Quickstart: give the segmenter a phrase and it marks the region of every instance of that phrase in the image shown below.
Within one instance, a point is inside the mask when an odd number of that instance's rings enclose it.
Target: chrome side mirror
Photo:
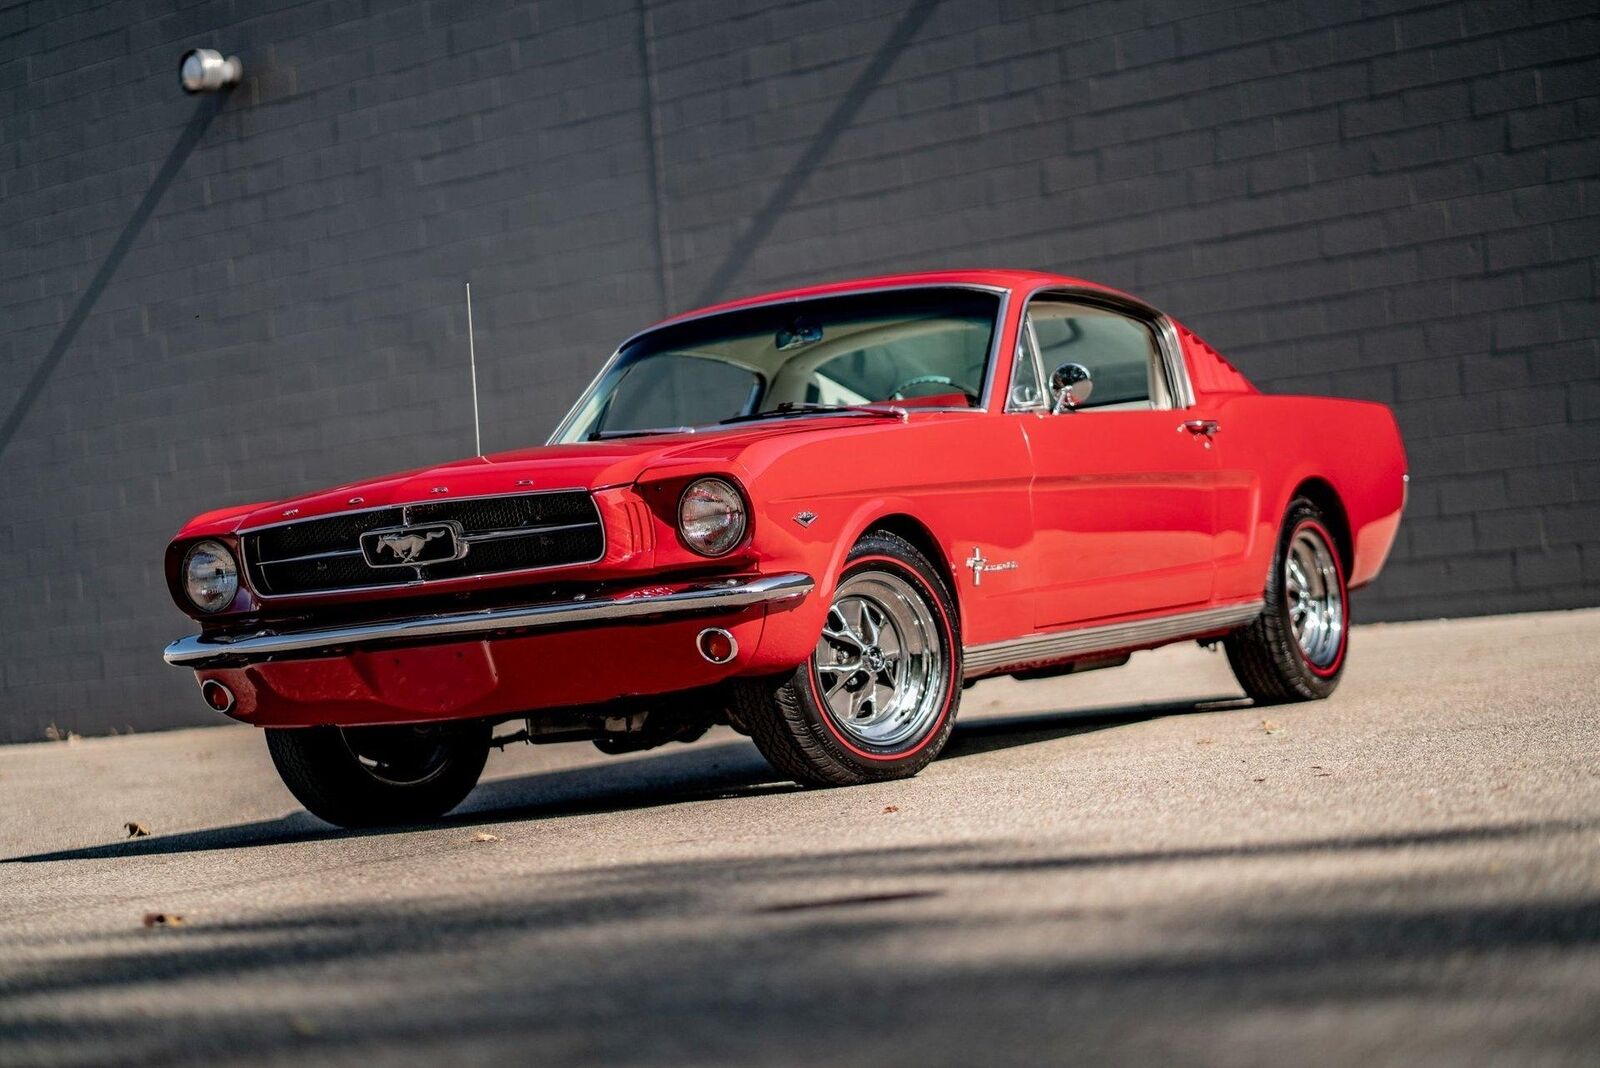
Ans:
[[[1056,414],[1076,409],[1088,400],[1092,392],[1092,377],[1088,369],[1080,364],[1068,362],[1061,365],[1051,375],[1050,386],[1054,401],[1052,412]]]

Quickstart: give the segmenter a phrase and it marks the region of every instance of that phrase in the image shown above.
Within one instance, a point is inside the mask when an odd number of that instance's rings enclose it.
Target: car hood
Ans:
[[[302,520],[337,512],[421,502],[562,489],[596,489],[633,483],[646,471],[706,469],[743,475],[741,458],[752,446],[794,436],[861,431],[865,426],[897,427],[899,422],[845,416],[767,422],[694,434],[650,436],[589,443],[542,446],[464,459],[353,482],[296,497],[211,512],[192,521],[179,536],[225,533],[272,523]]]

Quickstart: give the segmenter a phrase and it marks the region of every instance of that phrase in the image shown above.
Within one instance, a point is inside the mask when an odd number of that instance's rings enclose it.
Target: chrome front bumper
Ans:
[[[196,668],[225,665],[235,666],[272,659],[329,655],[354,648],[452,639],[471,640],[495,634],[737,610],[759,604],[778,604],[803,598],[814,589],[814,580],[806,574],[794,572],[713,582],[667,584],[637,591],[555,603],[413,617],[378,622],[280,633],[265,632],[228,638],[192,635],[168,645],[163,656],[168,664]]]

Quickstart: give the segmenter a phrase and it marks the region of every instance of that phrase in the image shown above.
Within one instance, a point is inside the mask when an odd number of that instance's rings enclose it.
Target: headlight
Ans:
[[[200,541],[190,548],[184,558],[182,569],[184,591],[190,602],[201,611],[211,613],[226,609],[233,601],[238,589],[238,568],[233,556],[225,546],[215,541]]]
[[[690,484],[679,499],[678,526],[685,543],[696,552],[709,557],[723,556],[737,546],[744,536],[747,526],[746,510],[742,496],[730,483],[718,478],[705,478]]]

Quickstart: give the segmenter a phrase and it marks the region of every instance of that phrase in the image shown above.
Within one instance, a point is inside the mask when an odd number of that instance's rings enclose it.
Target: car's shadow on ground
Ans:
[[[656,751],[596,765],[488,780],[482,783],[463,806],[440,822],[360,831],[335,829],[302,811],[279,818],[100,845],[3,858],[0,863],[25,863],[164,855],[398,833],[447,827],[478,827],[500,823],[660,807],[686,803],[802,790],[775,771],[748,742],[742,740]],[[991,717],[958,724],[940,760],[947,761],[1172,716],[1237,709],[1249,705],[1242,697],[1220,696],[1200,699]]]

